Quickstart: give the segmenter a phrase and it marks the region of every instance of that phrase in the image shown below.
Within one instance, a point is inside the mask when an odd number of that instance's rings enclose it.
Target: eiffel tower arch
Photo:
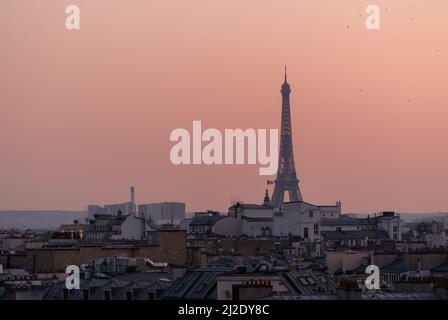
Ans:
[[[303,201],[299,187],[299,181],[296,174],[292,138],[290,102],[290,98],[289,100],[291,90],[287,80],[286,66],[284,82],[281,88],[282,100],[281,128],[280,139],[279,161],[277,175],[275,182],[275,186],[271,202],[275,208],[281,208],[284,201],[285,192],[288,192],[290,201]]]

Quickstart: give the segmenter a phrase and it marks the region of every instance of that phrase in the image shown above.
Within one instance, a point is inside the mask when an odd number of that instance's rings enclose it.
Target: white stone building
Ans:
[[[317,206],[301,201],[284,203],[282,210],[276,210],[270,204],[269,198],[266,192],[266,194],[263,205],[237,203],[229,208],[228,215],[226,216],[211,212],[205,213],[197,213],[195,217],[190,223],[190,233],[200,234],[201,233],[208,234],[210,233],[227,236],[245,236],[254,238],[261,237],[281,237],[298,236],[308,241],[320,241],[320,222],[323,216],[334,219],[339,218],[341,213],[341,203],[339,202],[334,206]]]
[[[341,205],[339,201],[335,206],[317,206],[301,201],[284,203],[281,211],[276,213],[274,217],[274,231],[272,235],[282,237],[291,236],[298,236],[309,241],[319,241],[321,229],[320,223],[322,218],[327,218],[336,219],[340,217],[341,211]]]
[[[274,213],[274,208],[267,203],[262,205],[252,204],[244,204],[238,203],[233,206],[229,208],[228,217],[232,218],[239,222],[241,226],[241,234],[250,237],[270,237],[273,235]]]

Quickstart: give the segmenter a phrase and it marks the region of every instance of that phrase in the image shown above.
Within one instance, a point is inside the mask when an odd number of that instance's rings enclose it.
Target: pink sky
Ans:
[[[176,128],[191,128],[192,120],[200,120],[206,128],[279,128],[281,97],[279,90],[283,79],[283,66],[287,63],[290,85],[296,167],[304,200],[316,204],[332,204],[341,199],[344,212],[370,212],[388,210],[415,212],[448,211],[448,25],[446,0],[347,1],[325,0],[302,1],[294,0],[195,0],[189,1],[157,0],[38,0],[0,0],[0,209],[80,209],[86,204],[128,201],[128,187],[135,185],[138,202],[185,201],[188,211],[211,209],[226,210],[233,195],[246,202],[261,203],[267,177],[258,175],[258,166],[173,166],[169,159],[169,133]],[[382,11],[381,29],[376,32],[365,29],[365,6],[376,3]],[[65,30],[65,6],[78,3],[81,10],[81,31]]]

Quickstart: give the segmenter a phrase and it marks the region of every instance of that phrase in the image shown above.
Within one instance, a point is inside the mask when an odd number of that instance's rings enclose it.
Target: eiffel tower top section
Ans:
[[[290,201],[302,201],[302,196],[298,185],[299,181],[296,175],[293,147],[291,122],[290,101],[289,97],[291,90],[287,80],[286,66],[285,68],[285,77],[281,89],[282,98],[281,129],[280,141],[279,160],[279,165],[276,178],[274,191],[272,199],[272,203],[276,208],[280,208],[284,201],[284,194],[288,193]]]
[[[282,86],[281,91],[282,95],[288,94],[291,92],[289,84],[287,81],[287,66],[285,66],[284,82]],[[289,102],[289,98],[288,96],[288,100]]]

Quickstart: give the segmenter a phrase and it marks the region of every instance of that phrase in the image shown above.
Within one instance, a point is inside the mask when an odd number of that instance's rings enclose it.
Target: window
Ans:
[[[308,238],[309,236],[309,231],[308,227],[304,227],[303,234],[304,238]]]
[[[307,286],[315,285],[315,282],[313,278],[308,276],[300,276],[296,278],[302,285]]]
[[[297,278],[301,284],[305,286],[309,286],[310,284],[305,277],[299,277]]]
[[[341,226],[337,226],[336,229],[337,232],[342,232],[342,227]]]
[[[262,232],[263,237],[264,236],[269,236],[267,237],[271,236],[271,231],[269,227],[263,227],[261,228]]]
[[[313,218],[313,210],[310,210],[309,213],[309,218]]]
[[[156,296],[155,292],[148,292],[148,299],[151,300],[156,300]]]
[[[83,300],[89,300],[89,297],[90,293],[89,289],[83,289]]]
[[[306,279],[310,285],[314,285],[315,283],[314,279],[311,277],[306,277]]]
[[[318,234],[319,232],[319,228],[318,224],[314,224],[314,234]]]
[[[109,290],[105,290],[104,293],[104,300],[111,300],[111,292]]]
[[[131,291],[126,291],[126,300],[133,300],[133,292]]]
[[[397,236],[398,227],[397,226],[393,226],[393,239],[396,240],[397,240],[398,237]]]

